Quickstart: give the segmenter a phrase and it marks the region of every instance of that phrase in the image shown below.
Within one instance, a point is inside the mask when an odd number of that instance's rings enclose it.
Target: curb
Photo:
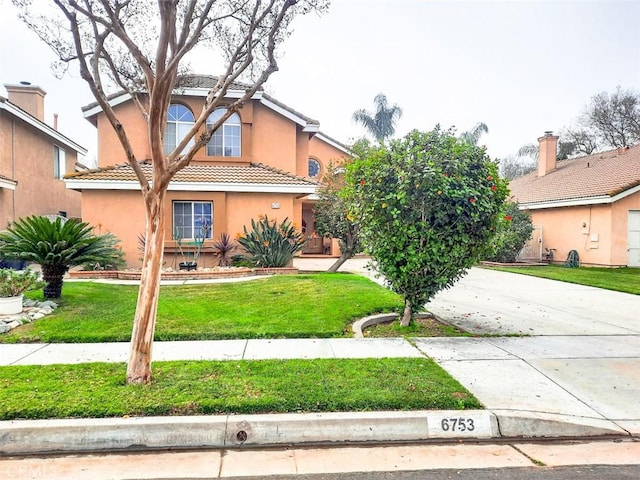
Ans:
[[[343,412],[292,414],[238,415],[112,418],[55,420],[17,420],[0,422],[0,456],[103,451],[185,448],[228,448],[314,444],[329,445],[374,442],[388,443],[435,440],[444,441],[485,440],[514,437],[525,437],[628,436],[629,434],[609,421],[529,412],[471,410],[434,411]]]
[[[399,315],[397,314],[377,314],[375,315],[367,316],[353,323],[352,330],[354,334],[354,338],[364,338],[363,329],[381,323],[390,322],[398,319]],[[417,313],[414,318],[435,318],[433,314],[429,313]]]

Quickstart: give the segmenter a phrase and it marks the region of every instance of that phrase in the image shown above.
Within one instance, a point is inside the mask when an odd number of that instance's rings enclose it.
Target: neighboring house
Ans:
[[[207,146],[196,155],[191,164],[177,174],[169,185],[165,209],[165,262],[169,265],[174,263],[178,249],[177,240],[186,241],[205,236],[205,252],[224,231],[234,238],[262,215],[281,221],[288,217],[298,228],[304,228],[309,236],[313,230],[313,201],[308,197],[316,192],[318,177],[322,175],[330,161],[345,158],[349,152],[344,145],[319,132],[319,123],[286,106],[264,92],[260,91],[216,131]],[[128,265],[139,265],[141,254],[139,238],[145,228],[145,215],[139,184],[132,169],[126,162],[124,151],[100,107],[94,103],[83,109],[85,118],[98,128],[98,169],[67,175],[67,188],[82,192],[83,220],[97,226],[101,232],[110,231],[120,238]],[[200,110],[209,89],[215,82],[215,77],[195,76],[172,99],[164,138],[166,151],[172,151],[194,120],[194,113]],[[145,120],[127,92],[110,97],[110,102],[127,133],[137,158],[150,159]],[[229,100],[242,96],[244,89],[239,83],[226,95]],[[210,117],[212,122],[225,111],[223,107],[214,111]],[[152,170],[149,159],[141,164],[149,176]]]
[[[5,85],[9,98],[0,97],[0,229],[5,228],[18,218],[34,214],[39,215],[55,214],[70,217],[81,217],[81,198],[79,193],[66,189],[62,178],[67,173],[75,171],[78,156],[87,154],[85,149],[44,122],[44,99],[46,92],[25,82],[19,85]]]
[[[533,222],[538,229],[539,253],[553,248],[554,261],[564,261],[572,249],[578,252],[581,264],[590,265],[640,267],[640,145],[622,148],[558,162],[556,156],[558,137],[548,131],[540,140],[539,170],[512,180],[510,184],[511,192],[522,208],[531,212]]]

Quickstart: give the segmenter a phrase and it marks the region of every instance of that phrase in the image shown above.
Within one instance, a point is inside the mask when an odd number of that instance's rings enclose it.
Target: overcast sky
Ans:
[[[405,111],[396,128],[400,136],[413,129],[429,130],[438,123],[445,127],[454,126],[462,132],[481,120],[489,126],[489,134],[480,139],[493,158],[514,154],[521,145],[533,142],[547,130],[557,130],[572,123],[594,94],[603,91],[613,92],[617,86],[640,90],[640,1],[604,1],[521,1],[334,0],[327,14],[305,16],[294,21],[294,33],[284,45],[280,69],[267,83],[266,90],[285,104],[321,122],[321,131],[346,143],[364,134],[364,130],[350,119],[358,108],[374,109],[373,98],[381,92]],[[52,123],[53,113],[58,113],[60,130],[90,150],[95,150],[95,129],[82,118],[80,107],[94,100],[75,70],[58,81],[50,71],[53,53],[17,20],[9,0],[0,0],[0,79],[3,84],[26,80],[48,91],[45,105],[47,122]],[[204,57],[193,64],[195,73],[216,74],[214,63]]]

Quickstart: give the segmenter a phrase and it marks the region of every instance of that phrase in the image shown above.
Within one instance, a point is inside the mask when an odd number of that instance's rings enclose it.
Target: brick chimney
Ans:
[[[543,137],[538,138],[539,144],[539,155],[538,176],[541,177],[556,169],[558,136],[554,136],[552,131],[546,131]]]
[[[4,85],[8,93],[8,100],[12,103],[33,116],[42,122],[44,122],[44,99],[46,92],[39,87],[23,81],[16,85],[14,84],[6,84]]]

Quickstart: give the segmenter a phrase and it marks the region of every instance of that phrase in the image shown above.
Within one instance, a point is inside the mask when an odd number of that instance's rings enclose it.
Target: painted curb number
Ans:
[[[454,432],[457,431],[462,432],[475,430],[474,420],[471,418],[458,417],[460,418],[446,418],[441,420],[441,427],[443,431],[450,431]]]
[[[462,437],[466,436],[475,438],[492,436],[492,429],[490,415],[486,413],[468,414],[459,415],[462,412],[444,412],[437,414],[427,415],[427,424],[430,437]]]

